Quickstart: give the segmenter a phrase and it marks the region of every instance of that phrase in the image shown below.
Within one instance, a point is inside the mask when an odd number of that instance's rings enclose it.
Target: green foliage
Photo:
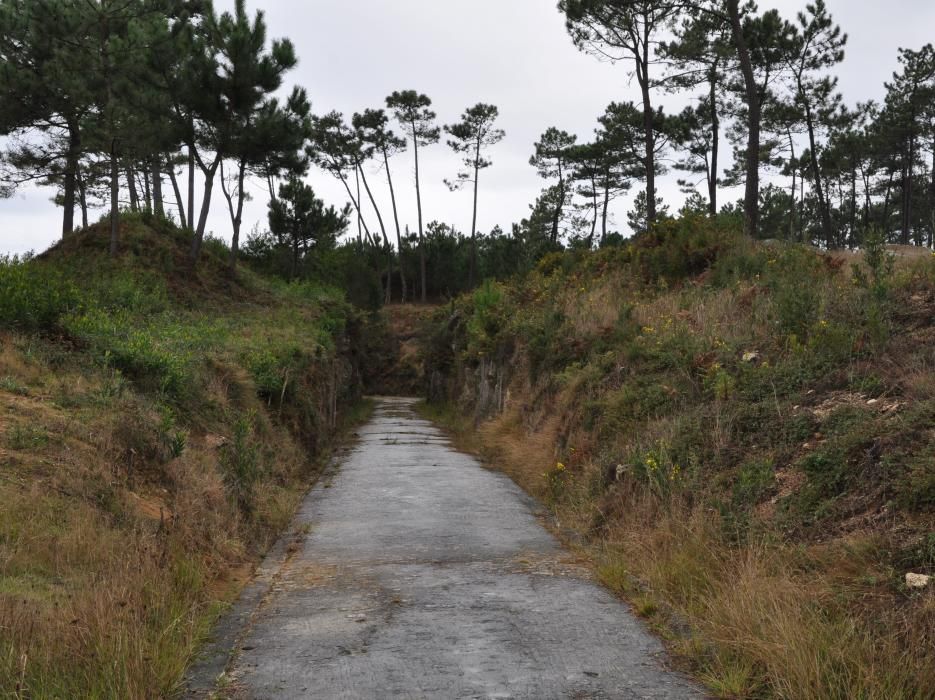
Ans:
[[[489,353],[495,349],[499,334],[504,329],[507,319],[507,309],[505,305],[505,296],[501,286],[488,280],[472,294],[472,312],[467,323],[469,350],[481,354]]]
[[[5,441],[5,445],[8,449],[20,451],[33,450],[38,450],[47,446],[50,440],[49,435],[46,431],[40,428],[31,426],[25,426],[18,424],[10,428],[6,435]]]
[[[286,397],[289,386],[290,375],[294,380],[298,375],[301,365],[308,362],[308,357],[298,346],[288,346],[268,347],[247,353],[244,358],[244,364],[250,372],[256,384],[258,394],[269,402],[275,401],[279,402]]]
[[[656,419],[670,414],[677,404],[671,393],[671,389],[662,385],[654,375],[629,382],[618,389],[605,394],[595,409],[598,414],[602,425],[601,433],[609,436],[614,433],[628,430],[635,422]]]
[[[71,316],[63,322],[67,330],[76,337],[87,344],[96,360],[103,366],[116,368],[144,389],[160,392],[175,400],[183,400],[193,388],[194,366],[201,352],[208,348],[217,330],[209,323],[193,325],[170,314],[148,318],[144,323],[128,311],[110,313],[97,309]]]
[[[63,316],[82,307],[82,298],[76,286],[62,277],[56,269],[30,261],[22,261],[15,258],[0,258],[0,325],[7,328],[28,331],[49,331],[55,329]]]
[[[685,474],[685,465],[679,463],[669,444],[661,441],[650,446],[649,449],[637,450],[630,455],[626,463],[629,473],[642,483],[657,497],[666,498],[682,485]]]
[[[817,256],[801,247],[791,246],[778,251],[775,257],[768,261],[768,269],[766,275],[766,283],[773,293],[775,317],[779,332],[785,337],[794,336],[798,341],[805,342],[819,318],[820,304],[818,285],[824,276],[820,260]]]
[[[775,471],[774,464],[769,460],[755,460],[743,464],[738,471],[733,487],[733,500],[735,504],[747,507],[755,505],[772,489],[775,483]]]
[[[557,504],[564,496],[568,487],[570,479],[570,475],[565,464],[557,461],[556,465],[543,475],[546,481],[548,498],[550,503]]]
[[[254,428],[256,417],[252,415],[238,417],[234,425],[232,440],[223,446],[220,463],[225,484],[229,496],[246,518],[250,518],[254,512],[256,496],[255,488],[262,475],[259,448],[254,437]]]
[[[15,377],[7,375],[0,378],[0,390],[21,396],[29,396],[29,389],[18,381]]]
[[[853,265],[853,270],[855,281],[861,288],[869,289],[878,302],[884,302],[888,296],[894,272],[895,257],[886,250],[886,238],[883,232],[875,228],[867,231],[864,235],[862,248],[864,255],[864,262],[869,270],[869,278],[859,265]]]
[[[666,219],[658,223],[636,240],[633,247],[634,263],[645,281],[665,280],[671,282],[682,280],[690,276],[699,274],[709,269],[722,252],[735,246],[740,234],[725,221],[699,216],[691,216],[678,219]]]
[[[169,456],[176,459],[182,456],[187,445],[188,437],[188,432],[178,427],[175,413],[171,407],[165,406],[161,412],[161,421],[160,430],[163,436]]]

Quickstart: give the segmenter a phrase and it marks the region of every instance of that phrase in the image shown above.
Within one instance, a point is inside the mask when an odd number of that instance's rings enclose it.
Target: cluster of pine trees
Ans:
[[[0,0],[0,84],[5,96],[0,105],[0,134],[8,138],[3,160],[5,191],[29,181],[58,187],[57,202],[63,207],[63,237],[75,231],[77,211],[87,228],[89,207],[110,206],[112,252],[119,244],[119,213],[122,206],[165,216],[168,202],[181,225],[192,230],[191,261],[197,261],[218,182],[231,219],[231,265],[238,259],[247,179],[254,178],[267,183],[271,246],[290,253],[289,275],[297,276],[302,258],[314,250],[333,247],[357,210],[358,244],[379,252],[386,261],[386,296],[391,298],[394,258],[388,222],[377,205],[364,167],[375,159],[384,165],[392,200],[396,245],[401,252],[413,238],[420,262],[420,293],[423,301],[428,294],[418,150],[438,142],[443,135],[429,97],[409,89],[387,96],[385,109],[369,109],[347,121],[337,112],[314,116],[305,91],[297,86],[284,100],[275,96],[298,59],[289,39],[268,41],[263,12],[249,16],[244,0],[237,0],[233,13],[216,13],[208,0]],[[476,218],[479,172],[492,164],[486,151],[505,136],[495,125],[499,110],[494,105],[480,104],[466,110],[459,122],[444,127],[449,147],[463,158],[464,169],[448,183],[452,189],[473,185],[475,202],[469,277],[473,285],[476,263]],[[414,155],[418,233],[403,241],[389,159],[410,147]],[[341,211],[326,205],[303,180],[312,163],[343,182],[351,203]],[[379,231],[371,231],[365,218],[361,185],[379,221]],[[262,252],[270,240],[252,240],[250,250]],[[408,298],[407,280],[401,266],[402,298]],[[397,123],[405,139],[392,132],[391,119]]]
[[[657,195],[656,180],[670,162],[685,175],[679,182],[689,195],[688,208],[714,215],[724,211],[742,215],[747,234],[764,238],[787,238],[831,248],[860,245],[863,232],[874,227],[895,243],[935,245],[935,48],[899,49],[899,69],[886,86],[886,100],[846,107],[833,70],[843,61],[847,36],[832,19],[824,0],[816,0],[790,20],[775,10],[760,12],[753,0],[560,0],[570,37],[581,50],[628,64],[641,94],[640,102],[612,103],[599,121],[596,141],[586,147],[608,156],[602,176],[591,181],[587,170],[577,172],[596,212],[598,190],[605,202],[635,180],[645,184],[630,223],[638,232],[665,212]],[[680,113],[668,115],[656,105],[660,95],[677,91],[689,94],[693,104]],[[744,202],[719,208],[718,188],[745,185]],[[558,188],[544,193],[554,210],[563,208],[568,191],[558,170]],[[733,160],[724,168],[719,161],[722,143],[733,146]],[[579,150],[560,134],[572,163]]]
[[[191,251],[193,262],[199,255],[216,184],[219,180],[231,214],[233,230],[232,255],[237,253],[247,176],[273,178],[296,166],[310,110],[304,90],[296,88],[284,102],[274,96],[297,61],[293,45],[287,39],[268,43],[262,12],[250,19],[243,0],[238,0],[234,13],[216,14],[209,3],[196,0],[3,0],[0,4],[0,83],[5,97],[0,105],[0,132],[8,136],[8,148],[4,154],[5,182],[15,184],[33,180],[58,186],[63,213],[63,236],[75,230],[75,211],[80,210],[84,227],[90,202],[110,201],[113,249],[117,249],[121,183],[125,183],[131,209],[149,208],[158,215],[164,215],[165,189],[170,182],[179,221],[194,232]],[[196,171],[201,173],[201,206],[196,209]]]
[[[818,0],[790,19],[739,0],[559,0],[571,39],[580,50],[627,64],[640,92],[640,100],[610,103],[588,142],[556,127],[544,131],[529,162],[547,183],[524,222],[484,235],[476,229],[480,172],[492,165],[488,150],[503,139],[497,106],[481,103],[466,110],[457,123],[441,127],[429,97],[413,90],[394,92],[382,105],[345,118],[338,112],[315,115],[303,88],[281,96],[284,77],[298,62],[290,40],[268,40],[262,11],[250,16],[243,0],[236,0],[234,11],[218,14],[207,0],[0,0],[0,135],[5,136],[2,183],[7,191],[29,180],[57,187],[64,236],[88,222],[88,208],[110,208],[112,251],[118,249],[120,207],[173,216],[192,232],[191,261],[198,261],[212,204],[222,199],[231,221],[231,265],[242,252],[259,259],[275,252],[282,275],[299,277],[309,256],[337,247],[339,236],[357,221],[356,251],[365,251],[387,301],[394,298],[394,280],[402,300],[467,289],[484,276],[507,274],[564,245],[610,245],[621,237],[610,228],[610,204],[637,184],[641,185],[628,224],[638,234],[669,213],[658,195],[657,179],[674,167],[689,198],[685,209],[702,215],[737,215],[751,237],[792,239],[831,248],[860,245],[865,230],[878,229],[894,242],[935,245],[935,48],[899,49],[899,70],[887,84],[884,102],[845,106],[833,70],[843,60],[847,37]],[[469,237],[437,222],[423,223],[419,152],[444,140],[464,165],[447,183],[451,189],[473,188],[474,214]],[[390,160],[406,151],[413,166],[418,221],[413,232],[400,222]],[[242,242],[241,230],[247,182],[264,181],[269,196],[269,231]],[[325,205],[304,180],[312,165],[330,173],[344,185],[350,204],[341,209]],[[691,106],[671,115],[657,105],[660,95],[678,91],[687,95]],[[745,186],[742,202],[719,202],[723,187]],[[389,190],[392,212],[380,209],[375,187]],[[374,165],[386,182],[373,182]],[[721,154],[733,151],[726,168]]]

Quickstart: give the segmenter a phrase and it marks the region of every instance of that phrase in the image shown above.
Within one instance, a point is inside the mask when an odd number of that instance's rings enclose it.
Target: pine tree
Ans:
[[[544,132],[539,141],[534,145],[535,151],[529,163],[535,167],[540,177],[547,180],[558,179],[553,195],[554,203],[550,233],[550,239],[553,244],[558,242],[560,225],[563,218],[563,213],[569,202],[571,192],[568,187],[568,180],[570,173],[569,153],[578,138],[552,126]]]
[[[440,138],[440,129],[435,125],[436,113],[430,109],[432,102],[429,97],[411,90],[393,92],[386,100],[387,109],[392,110],[402,130],[408,137],[413,146],[415,169],[415,181],[417,205],[419,245],[420,254],[421,298],[424,303],[427,299],[426,284],[427,280],[426,261],[424,247],[423,214],[422,208],[420,176],[419,149],[437,143]]]
[[[477,260],[477,222],[479,179],[480,171],[491,167],[493,163],[485,154],[486,150],[500,142],[505,136],[505,132],[494,126],[499,114],[498,107],[489,104],[479,103],[463,112],[461,121],[455,124],[445,126],[445,130],[452,138],[446,142],[455,153],[462,155],[464,168],[453,181],[445,180],[448,187],[453,190],[459,189],[469,184],[473,186],[472,228],[471,239],[472,250],[469,277],[469,286],[474,286]]]
[[[890,134],[895,140],[891,147],[898,164],[902,191],[900,205],[900,243],[907,244],[913,241],[921,245],[923,241],[922,226],[913,216],[916,205],[916,168],[920,166],[920,156],[926,140],[932,145],[933,169],[931,188],[932,201],[935,205],[935,108],[935,49],[930,43],[917,51],[900,48],[899,59],[901,69],[886,86],[888,91],[883,119],[890,123]]]
[[[323,201],[315,196],[313,189],[294,174],[278,188],[278,196],[269,202],[269,222],[270,230],[284,246],[288,247],[291,253],[291,267],[290,274],[293,279],[299,277],[299,266],[303,257],[315,252],[334,248],[337,238],[349,225],[350,206],[338,211],[333,206],[327,207]]]
[[[847,36],[834,24],[823,0],[815,0],[814,4],[808,4],[806,12],[798,13],[798,25],[793,40],[789,60],[794,103],[801,112],[809,142],[810,165],[813,183],[818,201],[822,230],[826,246],[831,249],[835,244],[830,206],[825,195],[819,163],[821,152],[818,140],[818,130],[823,127],[827,128],[839,113],[841,97],[836,92],[837,78],[820,74],[843,61]]]
[[[651,76],[653,68],[658,59],[655,48],[669,26],[685,9],[686,3],[679,0],[560,0],[558,7],[565,15],[567,29],[577,47],[600,57],[630,61],[641,93],[641,104],[646,188],[649,220],[655,220],[656,182],[658,149],[656,142],[658,126],[655,122],[657,111],[653,105],[652,90],[659,82]]]
[[[282,107],[272,96],[282,85],[284,74],[298,63],[292,42],[287,39],[274,40],[267,48],[267,30],[263,11],[257,11],[252,21],[247,14],[245,0],[236,0],[234,13],[224,13],[212,27],[214,42],[221,66],[221,93],[225,112],[223,121],[227,131],[221,156],[222,177],[221,184],[227,202],[233,229],[230,263],[233,268],[237,259],[244,201],[246,196],[244,185],[249,172],[267,167],[270,153],[284,153],[290,156],[300,150],[307,134],[309,107],[304,91],[297,87]],[[235,163],[230,185],[223,174],[223,162],[228,159]]]
[[[365,233],[368,243],[375,245],[371,232],[364,218],[359,193],[356,197],[350,186],[348,174],[352,172],[359,177],[358,166],[363,157],[359,152],[363,146],[358,134],[346,124],[341,113],[334,111],[325,115],[312,117],[311,137],[306,150],[312,162],[335,177],[343,184],[358,215],[358,222]]]
[[[363,114],[355,114],[352,119],[352,124],[361,142],[382,160],[385,170],[391,198],[399,258],[399,267],[402,289],[402,301],[405,302],[407,295],[407,283],[402,259],[403,253],[402,235],[399,220],[396,198],[389,161],[390,157],[405,150],[407,144],[406,140],[398,137],[388,128],[389,120],[384,110],[367,109]],[[386,288],[386,302],[390,303],[392,299],[392,271],[390,267]],[[385,228],[383,228],[384,241],[388,249],[390,248],[386,235]],[[382,228],[382,216],[380,222]]]
[[[670,65],[666,84],[669,89],[686,91],[704,88],[704,93],[695,107],[687,107],[681,115],[684,129],[683,147],[686,156],[676,163],[676,168],[705,178],[708,212],[713,217],[718,213],[718,187],[721,168],[719,162],[725,87],[728,73],[734,69],[734,48],[731,42],[729,23],[721,16],[689,7],[677,27],[674,40],[660,43],[659,53]],[[694,189],[694,184],[684,180],[679,182],[685,190]]]
[[[16,145],[5,156],[3,182],[8,193],[19,184],[32,180],[43,182],[58,180],[62,183],[62,236],[73,232],[79,162],[86,149],[83,140],[83,123],[94,108],[94,97],[84,65],[89,26],[86,7],[63,0],[9,0],[0,4],[0,92],[4,96],[0,102],[0,135],[11,135]]]

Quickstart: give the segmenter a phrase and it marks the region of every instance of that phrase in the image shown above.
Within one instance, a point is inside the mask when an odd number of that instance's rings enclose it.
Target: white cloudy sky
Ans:
[[[528,163],[533,142],[551,124],[588,139],[598,116],[610,100],[638,100],[638,92],[628,79],[626,64],[608,65],[574,49],[553,0],[307,0],[267,0],[263,4],[272,37],[290,37],[296,45],[301,64],[287,79],[306,87],[318,114],[336,109],[349,115],[369,107],[382,107],[385,96],[396,89],[416,89],[432,97],[441,123],[453,123],[465,108],[480,101],[498,104],[507,138],[492,152],[495,167],[483,173],[478,229],[487,230],[498,224],[505,228],[526,215],[542,184]],[[848,104],[882,96],[884,83],[896,68],[897,47],[917,48],[935,40],[935,4],[929,0],[827,0],[834,18],[850,36],[846,60],[839,70],[841,89]],[[0,251],[14,253],[42,249],[55,240],[60,229],[60,212],[50,202],[51,190],[21,189],[12,199],[0,200]],[[467,230],[470,226],[470,193],[449,193],[442,180],[455,174],[459,162],[443,143],[425,152],[423,199],[426,221],[437,219]],[[401,221],[416,226],[410,155],[404,154],[390,163],[399,189]],[[257,182],[250,187],[256,197],[245,210],[244,229],[265,225],[266,190]],[[341,185],[324,174],[312,172],[309,181],[327,201],[342,205],[348,198]],[[208,228],[218,235],[228,237],[230,223],[218,192]],[[761,7],[777,7],[789,19],[806,4],[803,0],[762,0]],[[678,205],[681,199],[673,176],[666,177],[660,191],[669,204]],[[372,181],[381,205],[388,205],[382,172],[373,172]],[[620,202],[615,213],[616,224],[624,230],[627,202]],[[681,108],[686,98],[672,97],[661,100],[668,108]],[[234,6],[232,0],[215,0],[219,10]]]

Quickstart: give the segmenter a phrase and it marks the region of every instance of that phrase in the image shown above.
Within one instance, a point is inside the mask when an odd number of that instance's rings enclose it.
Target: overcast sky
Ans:
[[[432,97],[441,124],[454,123],[465,108],[481,101],[498,105],[507,138],[491,152],[494,167],[482,173],[478,229],[486,232],[498,224],[508,231],[511,223],[524,217],[543,184],[528,163],[533,144],[547,127],[552,125],[589,139],[597,117],[611,100],[639,100],[637,87],[628,80],[628,64],[609,65],[574,49],[552,0],[309,0],[267,0],[263,3],[271,37],[288,37],[295,43],[301,64],[286,80],[307,87],[316,114],[338,109],[347,116],[369,107],[382,107],[386,95],[397,89],[415,89]],[[917,48],[935,40],[935,4],[930,0],[827,0],[834,18],[850,36],[845,63],[839,68],[840,88],[848,104],[883,97],[883,84],[897,67],[897,47]],[[61,212],[50,203],[51,189],[23,189],[7,200],[0,200],[0,251],[15,253],[43,249],[58,237]],[[424,152],[423,199],[426,222],[437,219],[469,231],[471,202],[469,192],[450,193],[441,180],[455,175],[460,161],[443,143]],[[417,225],[410,152],[391,160],[403,224]],[[266,225],[266,191],[260,182],[249,186],[256,199],[246,207],[243,231]],[[341,206],[348,198],[340,183],[317,171],[308,178],[324,200]],[[208,230],[229,238],[230,223],[221,194],[217,190]],[[798,0],[763,0],[761,8],[776,7],[790,20],[806,3]],[[682,201],[673,174],[660,183],[660,193],[675,210]],[[384,172],[374,171],[370,176],[379,203],[389,211]],[[615,225],[625,232],[628,203],[623,200],[614,211]],[[675,96],[659,100],[669,109],[681,109],[687,98]],[[219,11],[233,6],[233,0],[215,0]],[[372,228],[376,228],[376,217],[369,213]]]

